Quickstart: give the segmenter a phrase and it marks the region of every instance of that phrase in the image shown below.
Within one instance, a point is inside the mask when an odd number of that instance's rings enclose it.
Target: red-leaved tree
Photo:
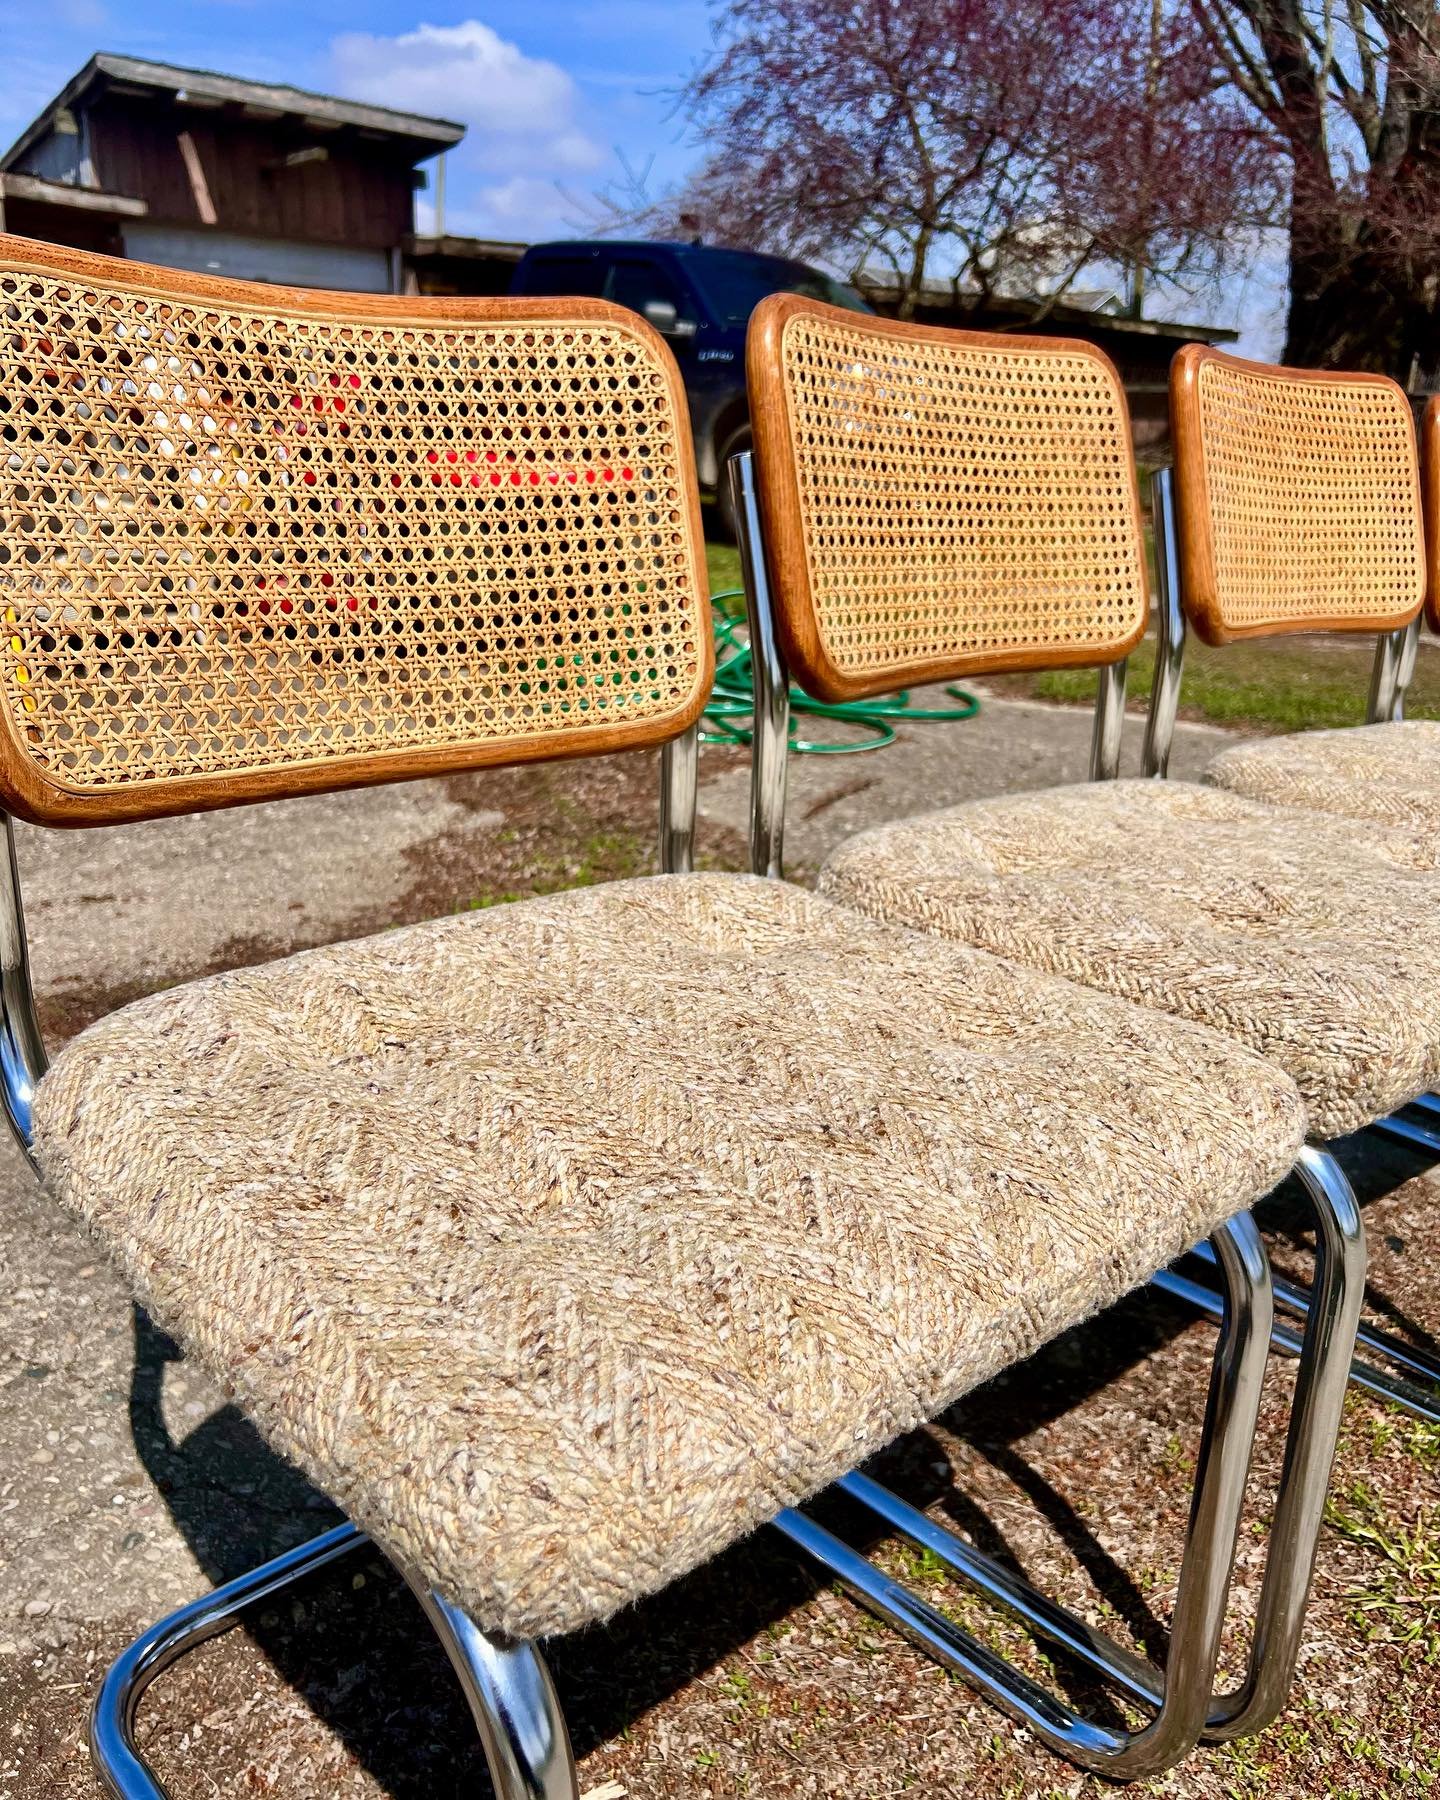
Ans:
[[[1285,360],[1304,365],[1370,368],[1406,377],[1415,358],[1430,369],[1440,360],[1436,339],[1440,298],[1440,6],[1426,0],[1192,0],[1192,10],[1219,65],[1284,159],[1288,190],[1289,298]]]
[[[1243,227],[1268,218],[1275,202],[1275,159],[1251,112],[1227,84],[1216,82],[1213,53],[1190,10],[1155,0],[723,0],[717,11],[717,52],[691,82],[687,97],[709,153],[697,176],[649,224],[696,223],[707,237],[888,273],[909,315],[927,279],[948,278],[958,299],[981,304],[999,290],[1057,297],[1097,263],[1123,267],[1136,305],[1150,279],[1215,273]]]

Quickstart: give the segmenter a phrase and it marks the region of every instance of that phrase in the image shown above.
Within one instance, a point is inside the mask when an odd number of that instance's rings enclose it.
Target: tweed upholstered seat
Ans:
[[[37,1097],[35,1142],[48,1187],[118,1255],[153,1315],[230,1388],[255,1422],[392,1555],[492,1629],[526,1638],[576,1628],[664,1584],[1150,1274],[1284,1177],[1303,1138],[1303,1109],[1289,1079],[1236,1044],[952,945],[882,927],[804,891],[743,876],[678,876],[613,884],[385,934],[154,995],[93,1026],[58,1056]]]
[[[1253,799],[1374,822],[1403,829],[1421,839],[1430,860],[1440,865],[1440,723],[1416,720],[1307,732],[1246,742],[1221,753],[1205,770],[1204,781]]]
[[[876,917],[924,929],[1236,1035],[1286,1068],[1298,1082],[1316,1136],[1333,1137],[1387,1113],[1440,1080],[1440,876],[1427,871],[1425,847],[1416,837],[1375,827],[1358,844],[1353,823],[1320,815],[1289,814],[1202,785],[1118,780],[983,801],[873,829],[840,846],[821,873],[820,891]]]

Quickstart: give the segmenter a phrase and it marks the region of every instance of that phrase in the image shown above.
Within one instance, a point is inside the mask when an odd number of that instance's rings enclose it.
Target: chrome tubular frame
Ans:
[[[1432,1092],[1420,1095],[1408,1103],[1407,1110],[1420,1113],[1432,1121],[1440,1121],[1440,1096]],[[1440,1137],[1431,1140],[1440,1148]]]
[[[333,1529],[182,1607],[135,1640],[111,1665],[100,1686],[91,1714],[90,1745],[92,1762],[104,1790],[115,1800],[166,1800],[166,1793],[133,1743],[133,1728],[139,1702],[147,1686],[183,1653],[228,1628],[243,1608],[270,1596],[368,1541],[356,1527],[347,1524]]]
[[[1082,1767],[1124,1780],[1153,1775],[1171,1766],[1196,1744],[1213,1714],[1212,1691],[1269,1344],[1272,1310],[1268,1264],[1258,1232],[1247,1214],[1221,1228],[1212,1239],[1225,1293],[1166,1669],[1162,1671],[1113,1644],[864,1475],[852,1475],[841,1484],[845,1492],[1051,1641],[1071,1651],[1096,1672],[1115,1680],[1130,1698],[1156,1706],[1154,1720],[1138,1731],[1096,1724],[1034,1681],[798,1510],[786,1510],[774,1524],[828,1570],[860,1603],[899,1629],[944,1665],[955,1670],[1052,1748]]]
[[[766,563],[752,451],[731,458],[728,471],[747,608],[754,700],[752,743],[750,851],[752,872],[775,879],[783,878],[783,840],[787,783],[789,716],[789,676],[778,642]]]
[[[1157,643],[1153,683],[1147,714],[1141,770],[1146,778],[1163,778],[1167,775],[1180,694],[1187,630],[1180,594],[1180,572],[1177,523],[1172,471],[1166,467],[1153,473],[1151,484],[1157,595]]]
[[[493,1638],[481,1632],[467,1615],[412,1580],[410,1585],[442,1643],[460,1681],[482,1744],[497,1800],[579,1800],[577,1778],[569,1736],[547,1666],[534,1645]]]
[[[660,845],[659,858],[661,872],[665,874],[689,874],[694,867],[694,842],[698,796],[698,749],[699,723],[692,725],[679,737],[664,744],[661,757]]]
[[[1430,1153],[1440,1155],[1440,1131],[1435,1122],[1440,1111],[1440,1104],[1434,1094],[1425,1094],[1417,1097],[1397,1112],[1377,1120],[1369,1128]],[[1424,1123],[1421,1119],[1429,1119],[1430,1124]],[[1414,1114],[1422,1115],[1418,1120]]]
[[[1418,615],[1410,624],[1378,637],[1366,715],[1367,723],[1400,722],[1404,717],[1404,696],[1414,670],[1418,646],[1420,623]]]
[[[1088,778],[1096,781],[1116,779],[1119,773],[1126,694],[1128,659],[1121,658],[1118,662],[1102,666],[1099,671]]]
[[[568,1736],[545,1665],[534,1647],[488,1639],[459,1610],[410,1582],[458,1675],[484,1748],[498,1800],[578,1800],[578,1786]],[[212,1591],[161,1621],[124,1651],[105,1675],[92,1711],[90,1744],[93,1766],[111,1800],[167,1800],[167,1793],[134,1744],[133,1729],[139,1702],[147,1686],[182,1654],[231,1626],[244,1609],[281,1591],[307,1575],[368,1542],[356,1526],[346,1523]]]
[[[34,1170],[36,1166],[32,1143],[32,1110],[35,1091],[48,1062],[36,1013],[12,818],[4,816],[5,854],[0,860],[0,1076],[7,1120],[21,1149]]]
[[[1294,1167],[1316,1218],[1316,1280],[1312,1296],[1305,1296],[1303,1337],[1293,1341],[1300,1362],[1262,1588],[1246,1674],[1238,1689],[1214,1701],[1204,1736],[1214,1742],[1262,1731],[1281,1711],[1293,1678],[1364,1293],[1366,1254],[1363,1224],[1351,1186],[1335,1159],[1324,1149],[1307,1145]],[[1153,1285],[1194,1303],[1183,1279],[1165,1271]],[[1294,1306],[1295,1287],[1274,1280],[1275,1302]],[[1220,1307],[1220,1296],[1207,1288],[1204,1310]],[[1281,1341],[1272,1320],[1271,1341]]]

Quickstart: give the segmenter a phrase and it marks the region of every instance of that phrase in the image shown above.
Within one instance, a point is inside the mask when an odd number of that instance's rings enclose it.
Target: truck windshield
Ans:
[[[729,252],[686,259],[689,273],[702,290],[717,320],[728,326],[745,326],[759,301],[776,292],[793,292],[866,314],[871,310],[853,288],[801,263],[755,254]]]

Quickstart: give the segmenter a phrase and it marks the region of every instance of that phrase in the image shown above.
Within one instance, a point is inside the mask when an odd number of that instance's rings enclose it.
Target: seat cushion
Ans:
[[[1374,828],[1359,843],[1353,822],[1272,808],[1208,787],[1164,781],[1123,781],[1080,785],[971,804],[868,831],[838,848],[821,874],[820,891],[875,916],[917,927],[1225,1031],[1279,1062],[1297,1080],[1317,1135],[1332,1137],[1379,1117],[1436,1083],[1440,1068],[1440,876],[1425,870],[1424,847],[1413,836]]]
[[[1303,1109],[1288,1077],[1229,1041],[917,934],[888,930],[800,889],[734,875],[639,880],[487,910],[206,980],[129,1005],[68,1045],[41,1084],[34,1119],[46,1183],[119,1256],[144,1304],[233,1394],[265,1434],[400,1561],[491,1629],[526,1638],[575,1628],[663,1585],[1150,1274],[1281,1178],[1303,1137]]]
[[[1413,833],[1423,842],[1430,864],[1440,866],[1440,722],[1406,721],[1251,740],[1223,752],[1205,770],[1204,781],[1255,800],[1371,821]]]

